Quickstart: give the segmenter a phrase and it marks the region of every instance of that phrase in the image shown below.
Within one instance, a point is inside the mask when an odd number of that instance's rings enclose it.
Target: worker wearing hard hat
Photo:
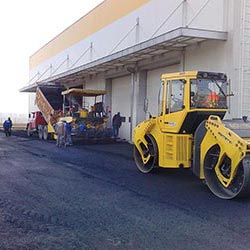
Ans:
[[[65,135],[65,126],[64,124],[65,120],[61,118],[55,125],[55,132],[57,136],[56,145],[58,147],[60,147],[64,145]]]

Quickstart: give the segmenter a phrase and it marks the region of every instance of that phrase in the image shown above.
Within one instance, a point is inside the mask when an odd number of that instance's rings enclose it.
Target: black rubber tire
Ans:
[[[38,126],[38,136],[41,141],[43,138],[43,127],[42,126]]]
[[[219,180],[215,171],[215,167],[219,156],[220,150],[218,145],[215,145],[209,149],[205,157],[204,164],[204,170],[205,180],[207,185],[212,192],[218,197],[224,199],[232,199],[237,197],[250,196],[250,156],[247,155],[240,163],[238,167],[237,172],[231,184],[226,188]]]
[[[144,164],[141,158],[141,155],[135,145],[134,147],[134,151],[133,153],[135,162],[137,167],[139,171],[146,174],[146,173],[150,173],[157,165],[158,161],[158,148],[155,140],[152,135],[147,135],[146,139],[148,143],[149,153],[151,156],[149,160],[146,164]]]
[[[48,128],[49,127],[45,126],[43,128],[43,135],[42,136],[44,140],[48,140],[49,138]]]
[[[27,129],[27,136],[30,137],[32,136],[32,133],[30,129],[30,126],[28,124]]]

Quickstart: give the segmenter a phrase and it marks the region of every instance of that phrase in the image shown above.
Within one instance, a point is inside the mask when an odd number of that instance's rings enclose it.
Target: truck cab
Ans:
[[[43,126],[46,125],[46,122],[41,112],[39,111],[34,111],[36,112],[32,112],[29,114],[29,118],[26,129],[27,130],[27,134],[28,136],[32,136],[34,133],[38,133],[38,134],[40,138],[39,130],[39,126]]]

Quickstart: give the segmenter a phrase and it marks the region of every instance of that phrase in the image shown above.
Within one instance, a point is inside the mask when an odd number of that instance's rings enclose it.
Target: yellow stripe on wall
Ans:
[[[82,40],[92,34],[119,19],[138,8],[151,0],[106,0],[95,8],[76,22],[70,26],[65,30],[49,42],[36,52],[30,57],[29,64],[30,70],[37,66],[44,61],[54,56],[69,47]]]

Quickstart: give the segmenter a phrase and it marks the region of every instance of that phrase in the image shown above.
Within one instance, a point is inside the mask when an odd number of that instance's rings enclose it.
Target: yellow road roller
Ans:
[[[221,73],[198,71],[183,72],[167,74],[163,74],[161,78],[161,86],[159,94],[159,110],[157,118],[150,116],[150,118],[137,125],[133,132],[134,154],[134,158],[137,168],[143,173],[149,173],[158,167],[167,168],[190,168],[197,177],[204,181],[212,192],[218,197],[224,199],[231,199],[241,196],[250,196],[250,123],[245,116],[239,119],[223,120],[228,108],[227,105],[227,100],[230,95],[227,78],[225,74]]]

